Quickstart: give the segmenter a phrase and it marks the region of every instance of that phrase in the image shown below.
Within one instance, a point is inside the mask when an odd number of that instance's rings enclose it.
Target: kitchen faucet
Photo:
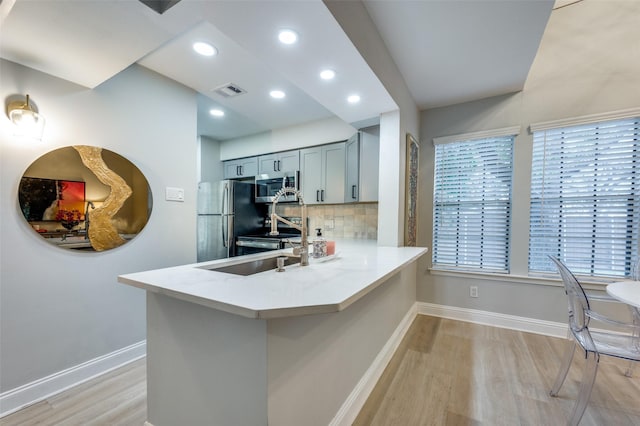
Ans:
[[[293,252],[295,256],[300,256],[300,266],[305,266],[309,265],[308,256],[307,219],[306,206],[304,203],[303,196],[298,189],[287,187],[282,187],[275,195],[272,203],[271,218],[271,230],[270,235],[278,235],[277,222],[280,221],[292,227],[301,231],[301,245],[294,248]],[[301,225],[298,225],[276,214],[276,206],[281,196],[291,193],[296,195],[299,201],[299,205],[301,206]]]

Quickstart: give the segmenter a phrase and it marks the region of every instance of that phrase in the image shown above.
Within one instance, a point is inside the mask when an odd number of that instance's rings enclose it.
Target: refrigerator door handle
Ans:
[[[220,211],[221,213],[221,234],[223,242],[223,247],[228,248],[228,223],[227,225],[228,219],[227,213],[224,208],[227,207],[229,196],[229,187],[228,183],[225,183],[222,198],[222,202]]]
[[[227,248],[227,258],[235,255],[234,253],[235,251],[234,246],[235,242],[234,239],[234,235],[232,231],[234,228],[234,214],[224,216],[226,227],[225,225],[227,235],[226,240],[225,238],[226,243],[225,247]]]
[[[223,246],[224,247],[226,248],[228,246],[227,242],[226,231],[225,221],[227,220],[227,216],[223,215],[222,214],[220,222],[221,224],[221,235]]]
[[[226,207],[228,203],[229,193],[229,188],[228,183],[225,182],[224,185],[220,209],[220,214],[223,215],[229,213],[225,211],[225,207]]]

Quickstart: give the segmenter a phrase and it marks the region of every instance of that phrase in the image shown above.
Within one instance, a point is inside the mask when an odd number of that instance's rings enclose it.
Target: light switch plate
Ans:
[[[168,201],[173,201],[184,202],[184,188],[166,187],[166,192],[165,199]]]

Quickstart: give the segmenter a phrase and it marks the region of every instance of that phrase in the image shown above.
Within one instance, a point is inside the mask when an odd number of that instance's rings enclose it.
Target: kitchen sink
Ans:
[[[291,256],[281,256],[282,255],[266,258],[253,260],[235,264],[210,267],[206,268],[207,269],[213,271],[246,276],[270,270],[275,270],[277,267],[277,259],[280,257],[284,257],[284,266],[295,264],[300,262],[300,258]]]

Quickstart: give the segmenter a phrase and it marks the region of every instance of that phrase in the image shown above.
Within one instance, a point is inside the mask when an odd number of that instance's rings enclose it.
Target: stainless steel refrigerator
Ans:
[[[235,256],[236,252],[235,242],[237,236],[251,234],[263,228],[264,220],[268,210],[268,204],[255,204],[255,185],[251,183],[229,180],[217,182],[200,182],[198,188],[197,249],[197,261],[199,262]]]

